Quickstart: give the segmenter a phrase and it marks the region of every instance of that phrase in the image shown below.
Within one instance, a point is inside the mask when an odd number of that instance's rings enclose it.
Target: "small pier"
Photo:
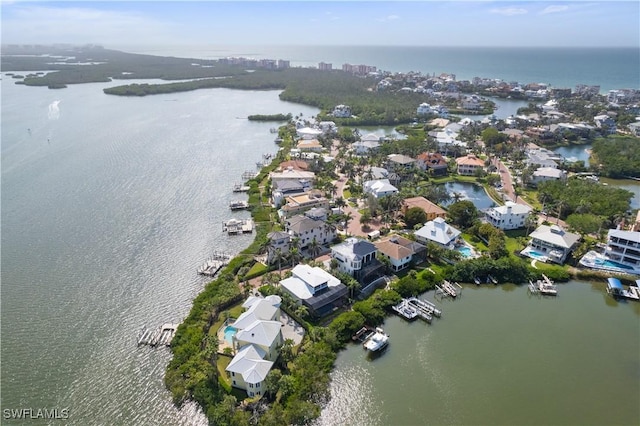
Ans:
[[[223,267],[228,264],[232,257],[223,253],[215,253],[197,270],[198,274],[212,277],[216,275],[219,270]]]
[[[555,296],[557,295],[557,286],[547,276],[543,274],[543,279],[539,280],[535,282],[529,281],[528,288],[531,294],[537,294]]]
[[[242,174],[242,178],[244,182],[246,182],[258,176],[259,173],[258,172],[246,171]]]
[[[607,291],[608,294],[615,298],[624,298],[626,299],[640,301],[640,288],[637,286],[640,286],[640,280],[636,280],[636,286],[629,286],[628,289],[629,290],[625,289],[620,280],[616,278],[608,278]]]
[[[159,346],[170,346],[172,340],[179,324],[171,323],[166,323],[155,329],[150,329],[145,326],[141,330],[138,335],[137,342],[137,346],[146,345],[154,347]]]
[[[248,202],[243,200],[241,201],[233,201],[229,204],[229,208],[233,211],[240,210],[244,210],[249,208],[250,206]]]
[[[403,299],[399,304],[392,306],[392,309],[400,316],[408,321],[412,321],[418,317],[418,311],[415,307],[411,305],[407,299]]]
[[[233,188],[233,192],[245,192],[249,191],[250,187],[248,185],[236,184],[235,184]]]
[[[230,219],[230,220],[223,222],[223,232],[226,232],[230,235],[237,235],[245,233],[253,233],[254,222],[250,219]]]
[[[367,326],[364,326],[359,330],[352,336],[352,340],[354,341],[358,341],[363,342],[365,341],[375,333],[375,329],[371,327]]]
[[[416,297],[412,297],[407,300],[420,312],[422,312],[431,317],[435,317],[440,318],[442,314],[441,310],[438,309],[434,304],[429,301],[424,299],[420,299]]]
[[[462,287],[459,283],[452,283],[446,280],[444,280],[440,286],[436,285],[436,295],[440,295],[444,297],[448,297],[455,298],[459,295],[461,295]]]

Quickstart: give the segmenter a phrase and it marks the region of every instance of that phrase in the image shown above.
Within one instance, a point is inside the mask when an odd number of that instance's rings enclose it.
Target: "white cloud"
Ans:
[[[491,8],[490,13],[494,14],[498,14],[506,16],[512,16],[526,14],[529,12],[526,9],[513,7],[505,7],[503,8],[492,9]]]
[[[400,19],[400,16],[394,14],[381,18],[377,19],[377,21],[382,22],[386,22],[398,20]]]
[[[569,9],[569,6],[565,5],[551,5],[553,6],[548,6],[540,12],[541,15],[553,13],[556,13],[565,11]]]

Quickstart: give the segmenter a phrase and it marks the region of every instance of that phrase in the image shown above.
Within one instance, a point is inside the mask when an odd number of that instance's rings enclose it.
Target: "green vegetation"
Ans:
[[[627,190],[603,185],[592,181],[573,178],[566,182],[556,181],[543,182],[538,185],[538,199],[547,209],[555,211],[562,220],[572,213],[581,213],[588,212],[593,215],[611,218],[627,211],[630,207],[630,201],[633,194]]]
[[[248,120],[253,121],[274,121],[278,122],[287,121],[291,120],[292,116],[289,112],[289,114],[285,114],[279,113],[281,114],[259,115],[250,115],[248,116]]]
[[[640,138],[634,137],[629,137],[614,136],[610,137],[596,139],[593,143],[590,161],[593,167],[599,170],[602,175],[613,178],[640,177]]]

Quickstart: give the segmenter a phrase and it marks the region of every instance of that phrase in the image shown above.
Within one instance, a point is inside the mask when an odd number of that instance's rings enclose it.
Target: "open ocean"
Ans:
[[[319,62],[331,63],[334,69],[340,69],[343,63],[374,65],[382,70],[394,72],[419,71],[423,73],[454,73],[459,81],[476,77],[496,78],[511,82],[516,81],[522,84],[535,82],[549,84],[557,88],[574,88],[577,84],[600,85],[602,94],[612,89],[632,88],[640,89],[640,49],[634,48],[524,48],[381,46],[256,46],[207,45],[199,46],[106,46],[130,52],[166,56],[212,59],[234,56],[290,60],[292,66],[317,67]]]

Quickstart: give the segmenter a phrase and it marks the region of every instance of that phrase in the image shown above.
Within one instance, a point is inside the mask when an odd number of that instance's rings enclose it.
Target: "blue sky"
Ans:
[[[581,46],[590,47],[611,46],[640,47],[640,1],[562,1],[558,2],[536,1],[341,1],[203,1],[195,2],[149,1],[127,2],[121,1],[43,2],[2,0],[2,43],[97,43],[109,47],[123,47],[127,45],[183,45],[206,44],[239,45],[410,45],[439,46]]]

